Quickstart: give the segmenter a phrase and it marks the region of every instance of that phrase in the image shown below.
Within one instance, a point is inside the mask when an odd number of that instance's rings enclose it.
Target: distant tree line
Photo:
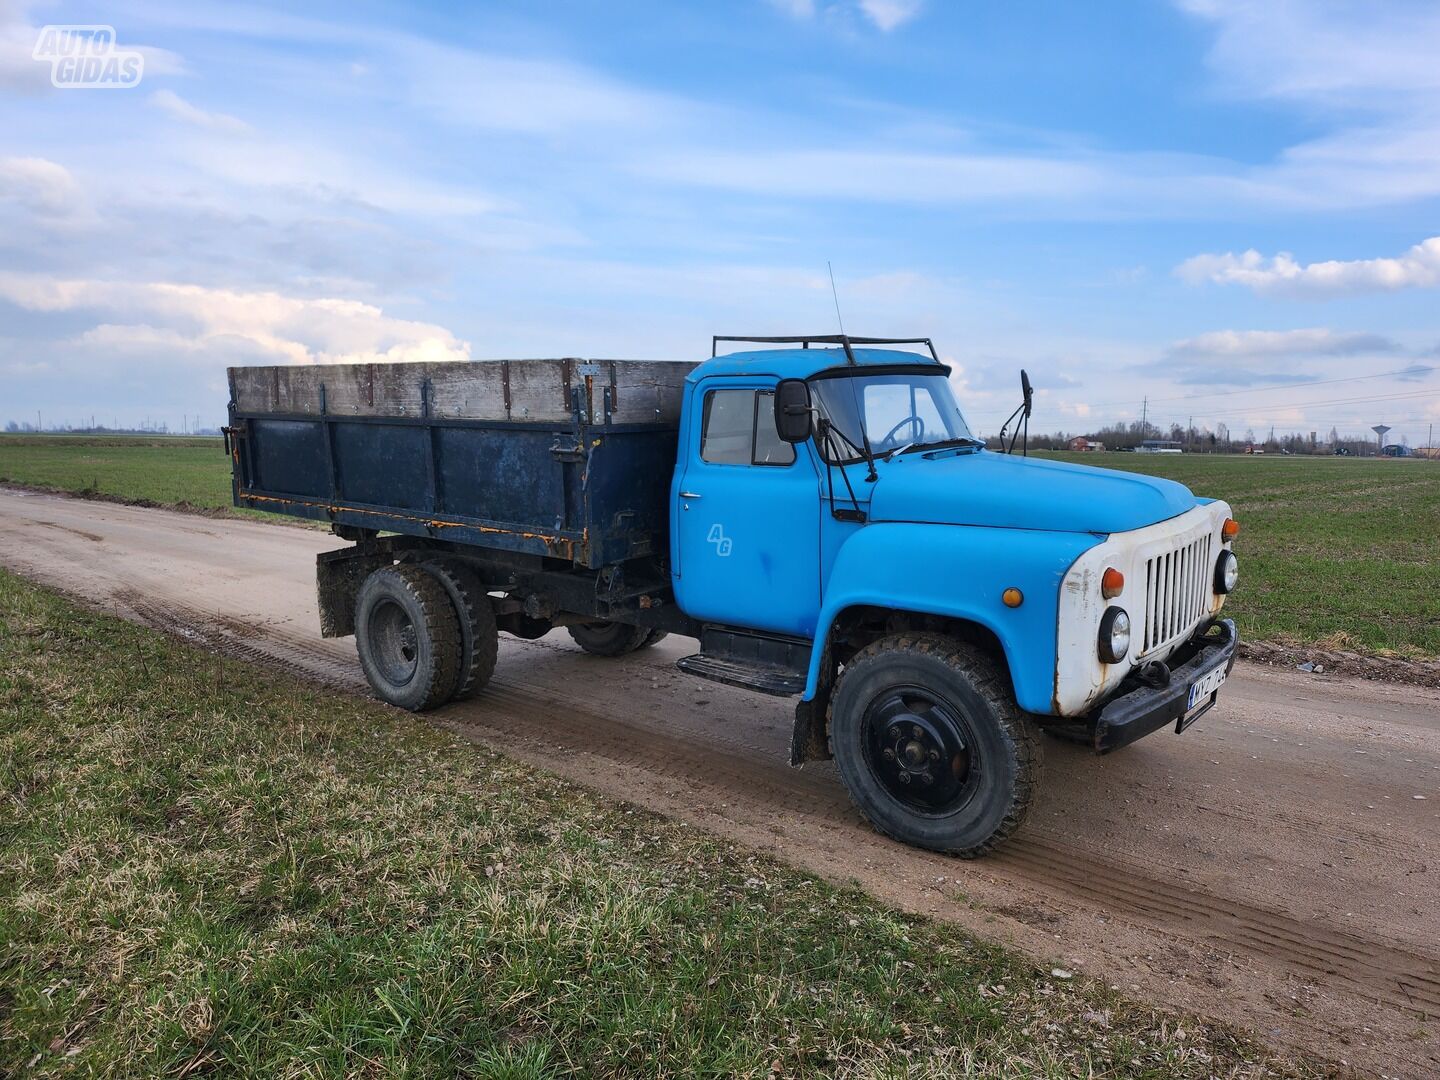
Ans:
[[[1243,453],[1250,449],[1269,453],[1312,454],[1330,455],[1342,450],[1356,456],[1374,456],[1378,447],[1376,437],[1342,435],[1333,426],[1329,432],[1277,434],[1272,430],[1259,437],[1252,428],[1238,434],[1222,423],[1212,427],[1173,424],[1167,427],[1136,420],[1115,423],[1092,429],[1071,432],[1061,431],[1049,434],[1030,433],[1028,444],[1031,449],[1067,450],[1076,438],[1103,444],[1106,450],[1134,449],[1147,440],[1161,440],[1173,443],[1188,453]],[[987,445],[995,449],[1002,448],[998,435],[987,438]],[[1401,435],[1399,443],[1408,446],[1408,440]]]
[[[35,423],[10,420],[4,424],[4,432],[10,434],[65,434],[88,435],[171,435],[168,423],[163,422],[147,423],[133,427],[122,426],[57,424],[40,427]],[[219,436],[219,427],[186,427],[184,435]]]

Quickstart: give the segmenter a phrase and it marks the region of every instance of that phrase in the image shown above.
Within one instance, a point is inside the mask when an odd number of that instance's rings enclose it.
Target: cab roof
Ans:
[[[763,349],[730,353],[713,357],[697,366],[686,380],[692,382],[712,376],[748,376],[763,375],[781,378],[809,378],[823,371],[832,371],[852,367],[857,371],[870,367],[934,368],[938,373],[947,373],[950,369],[927,354],[907,350],[851,347],[848,357],[845,347]]]

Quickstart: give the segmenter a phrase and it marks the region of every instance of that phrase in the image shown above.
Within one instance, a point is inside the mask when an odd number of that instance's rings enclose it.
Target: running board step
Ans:
[[[791,696],[801,693],[805,688],[811,652],[811,641],[732,629],[720,626],[704,626],[701,636],[702,652],[679,660],[676,665],[681,671],[709,680],[779,696]]]
[[[683,672],[712,681],[777,696],[794,696],[805,690],[806,674],[765,666],[760,666],[699,654],[677,660],[676,666]]]

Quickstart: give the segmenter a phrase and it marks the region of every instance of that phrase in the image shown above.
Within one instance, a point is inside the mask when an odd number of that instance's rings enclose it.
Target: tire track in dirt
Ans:
[[[1323,976],[1340,979],[1365,992],[1370,999],[1421,1013],[1440,1013],[1440,956],[1426,956],[1383,941],[1361,937],[1133,872],[1120,865],[1069,853],[1032,832],[1021,834],[986,860],[987,867],[1010,869],[1014,877],[1061,887],[1110,911],[1173,933],[1178,929],[1257,959],[1274,960]],[[581,702],[539,686],[495,680],[481,701],[504,710],[477,723],[517,738],[538,723],[567,738],[582,739],[586,751],[633,763],[712,792],[765,800],[789,812],[834,817],[849,812],[848,798],[830,778],[777,763],[772,768],[677,737],[647,734],[645,746],[637,747],[634,730],[625,722],[587,709]]]

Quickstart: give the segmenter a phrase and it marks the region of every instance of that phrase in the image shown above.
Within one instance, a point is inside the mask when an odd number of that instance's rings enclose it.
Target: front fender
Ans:
[[[819,685],[826,642],[837,617],[848,608],[864,605],[969,620],[994,632],[1006,655],[1019,705],[1028,712],[1052,714],[1059,590],[1065,574],[1080,554],[1101,540],[1095,535],[970,526],[888,522],[866,525],[848,538],[837,554],[827,581],[803,700],[813,700]],[[1010,586],[1021,590],[1024,602],[1017,608],[1006,607],[1000,596]]]

